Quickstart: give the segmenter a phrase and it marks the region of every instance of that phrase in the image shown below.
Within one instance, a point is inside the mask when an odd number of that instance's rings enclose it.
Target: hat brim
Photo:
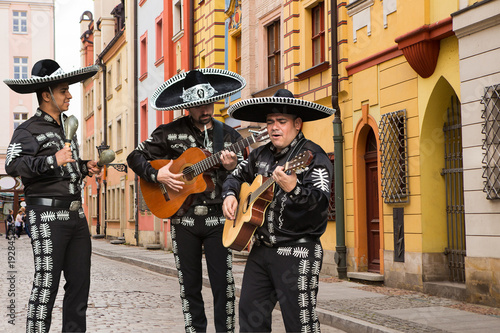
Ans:
[[[322,119],[332,115],[334,110],[319,104],[300,99],[285,97],[261,97],[244,100],[236,103],[229,107],[228,111],[228,115],[238,120],[253,122],[265,123],[268,114],[278,113],[291,114],[300,117],[304,122]]]
[[[95,75],[99,70],[101,66],[94,65],[70,72],[52,76],[37,77],[26,79],[7,79],[3,81],[14,91],[21,94],[33,93],[43,88],[61,83],[68,83],[69,85],[83,81]]]
[[[244,88],[246,84],[245,78],[235,73],[225,70],[214,68],[202,68],[198,70],[204,74],[210,84],[217,92],[211,97],[201,100],[189,102],[184,102],[181,97],[183,93],[184,82],[187,72],[176,75],[158,87],[151,97],[151,107],[157,110],[164,111],[185,109],[212,103],[233,95]]]

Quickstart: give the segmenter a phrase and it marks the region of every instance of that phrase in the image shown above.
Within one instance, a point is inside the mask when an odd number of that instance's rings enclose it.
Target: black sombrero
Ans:
[[[243,89],[246,84],[245,78],[235,73],[225,70],[213,68],[203,68],[176,75],[158,87],[151,97],[151,105],[154,109],[163,111],[184,109],[212,103],[232,95]]]
[[[69,84],[77,83],[91,77],[97,73],[100,67],[97,65],[87,67],[66,73],[64,72],[56,61],[49,59],[44,59],[35,63],[32,69],[31,78],[27,79],[7,79],[3,81],[14,91],[21,94],[32,93],[48,86],[52,86],[59,83],[66,82]]]
[[[303,122],[318,120],[329,116],[333,114],[334,110],[319,104],[308,101],[295,98],[293,94],[288,90],[284,89],[280,89],[271,97],[262,97],[243,100],[230,106],[228,110],[228,115],[236,119],[244,121],[266,123],[266,115],[273,113],[293,114],[301,118]]]

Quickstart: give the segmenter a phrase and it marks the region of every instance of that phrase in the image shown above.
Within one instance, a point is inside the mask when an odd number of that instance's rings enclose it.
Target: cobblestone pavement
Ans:
[[[93,255],[92,260],[92,278],[87,318],[88,332],[122,333],[127,332],[184,332],[184,327],[179,296],[179,285],[176,278],[153,272],[121,262]],[[0,291],[0,301],[2,305],[0,311],[0,332],[25,332],[25,326],[27,303],[31,287],[33,272],[33,260],[29,238],[25,236],[11,243],[11,250],[15,249],[15,255],[9,259],[12,265],[9,269],[8,242],[5,238],[0,239],[0,264],[2,281]],[[53,313],[51,332],[61,332],[61,325],[63,289],[64,280],[62,280]],[[213,310],[210,288],[203,288],[207,316],[209,324],[208,332],[214,332],[213,323]],[[274,311],[273,316],[273,332],[284,332],[280,311]],[[322,324],[322,333],[337,333],[342,331]],[[10,310],[6,307],[13,302],[15,306],[13,318],[8,317]],[[13,283],[4,283],[9,276],[15,276]],[[14,319],[15,326],[9,323],[9,319]],[[16,295],[9,294],[9,289]]]

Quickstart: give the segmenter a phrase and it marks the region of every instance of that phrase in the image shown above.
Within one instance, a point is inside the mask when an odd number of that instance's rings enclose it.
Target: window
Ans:
[[[108,123],[107,138],[107,144],[112,150],[113,148],[112,142],[113,144],[112,137],[112,122],[110,122]]]
[[[116,144],[116,150],[118,151],[122,149],[122,124],[121,117],[117,119],[116,124],[116,137],[117,135]]]
[[[409,193],[408,182],[409,178],[408,171],[407,131],[406,126],[406,109],[382,115],[379,126],[380,130],[380,151],[382,195],[385,203],[396,203],[407,202],[409,199]]]
[[[14,112],[14,129],[15,129],[22,123],[28,119],[28,113]]]
[[[24,57],[14,57],[14,79],[27,79],[28,77],[28,58]]]
[[[487,194],[487,199],[500,199],[500,84],[484,88],[485,92],[481,102],[484,106],[482,117],[484,120],[482,133],[484,134],[483,145],[483,169],[484,187],[483,191]]]
[[[325,36],[324,13],[324,3],[322,2],[312,9],[312,52],[313,66],[317,65],[325,61]]]
[[[156,36],[156,61],[162,60],[163,56],[163,31],[162,16],[160,15],[156,20],[156,30],[155,28]]]
[[[235,68],[236,73],[241,74],[241,35],[237,35],[239,36],[235,37],[235,56],[236,70]]]
[[[106,80],[107,80],[106,84],[107,94],[106,98],[109,100],[113,95],[112,94],[112,90],[113,86],[112,81],[112,67],[110,66],[107,71],[107,75]]]
[[[280,83],[280,59],[281,55],[280,48],[280,21],[276,21],[267,26],[268,60],[268,85],[271,86]]]
[[[173,34],[174,36],[178,33],[183,30],[183,26],[182,5],[182,1],[180,0],[174,0],[173,3]]]
[[[121,83],[122,79],[121,74],[121,57],[118,57],[116,61],[116,88],[114,89],[119,90],[121,87]]]
[[[128,215],[129,213],[129,220],[134,220],[135,218],[135,209],[136,205],[135,200],[135,195],[134,186],[133,184],[129,184],[129,207],[128,205],[129,210]]]
[[[13,32],[16,33],[27,33],[27,12],[25,11],[13,11]]]
[[[140,103],[140,138],[141,142],[146,140],[148,137],[148,107],[147,109],[148,104],[148,100],[146,99]]]
[[[145,79],[147,76],[147,30],[140,38],[140,76],[139,80],[141,81]]]

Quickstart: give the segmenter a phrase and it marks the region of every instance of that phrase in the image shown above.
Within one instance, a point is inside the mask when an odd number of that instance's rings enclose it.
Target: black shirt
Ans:
[[[6,165],[6,172],[13,177],[21,176],[24,187],[24,192],[27,197],[42,197],[57,198],[65,200],[81,200],[81,180],[88,175],[87,162],[80,159],[76,135],[72,138],[71,146],[74,162],[61,166],[57,165],[55,154],[64,147],[65,136],[63,126],[57,123],[51,116],[38,108],[35,115],[17,127],[7,150]],[[64,120],[68,117],[62,114]]]
[[[205,136],[205,131],[201,131],[194,125],[190,116],[186,116],[178,119],[170,123],[161,125],[153,131],[150,138],[139,144],[137,148],[128,155],[127,162],[130,168],[140,177],[150,182],[157,182],[157,177],[158,171],[151,166],[149,161],[159,159],[175,160],[186,150],[193,147],[202,148],[213,154],[213,126],[207,130],[207,139]],[[210,192],[205,192],[194,195],[193,205],[200,204],[205,205],[218,204],[222,203],[221,194],[221,187],[224,180],[229,173],[221,165],[218,171],[211,169],[204,174],[210,176],[216,188]],[[241,135],[230,126],[223,124],[223,135],[224,147],[228,147],[241,139]],[[238,160],[242,161],[242,154],[238,153]]]

